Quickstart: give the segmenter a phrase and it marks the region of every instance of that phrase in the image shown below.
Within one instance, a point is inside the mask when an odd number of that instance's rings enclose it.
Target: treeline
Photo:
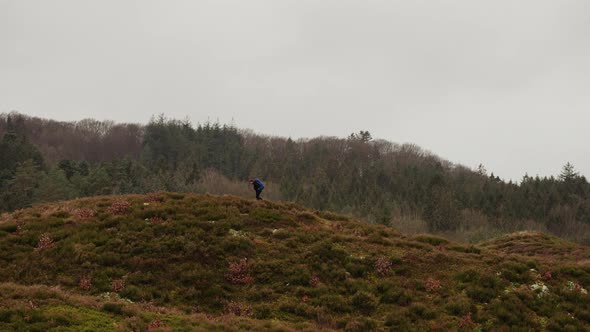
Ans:
[[[400,145],[382,140],[373,140],[369,132],[362,131],[347,138],[322,137],[296,141],[285,138],[261,136],[232,126],[210,123],[194,126],[188,122],[156,117],[146,126],[86,120],[66,123],[27,117],[19,114],[5,114],[0,117],[1,155],[0,171],[1,191],[0,210],[14,210],[34,203],[94,195],[152,192],[157,190],[250,194],[245,181],[250,177],[259,177],[267,182],[266,198],[289,200],[314,208],[352,214],[370,222],[390,224],[405,231],[443,233],[474,241],[500,233],[522,229],[546,230],[583,243],[590,243],[590,185],[584,176],[579,175],[571,165],[567,163],[559,177],[524,177],[519,184],[502,181],[482,167],[474,171],[460,165],[455,165],[411,144]]]

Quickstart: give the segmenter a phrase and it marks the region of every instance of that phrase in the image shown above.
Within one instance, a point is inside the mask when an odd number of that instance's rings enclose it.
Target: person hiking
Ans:
[[[262,197],[261,199],[260,195],[262,191],[265,187],[263,183],[257,178],[253,179],[251,179],[249,180],[250,184],[252,184],[254,189],[256,193],[256,199],[258,200],[262,200]]]

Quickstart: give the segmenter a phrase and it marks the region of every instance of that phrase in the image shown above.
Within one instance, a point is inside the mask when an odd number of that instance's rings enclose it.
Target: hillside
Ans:
[[[249,198],[252,193],[247,187],[247,179],[258,177],[266,183],[265,198],[275,201],[290,201],[309,208],[345,213],[365,222],[388,225],[405,233],[427,233],[442,234],[460,241],[474,243],[521,230],[533,230],[547,232],[583,245],[590,245],[590,182],[567,162],[558,177],[523,176],[519,183],[505,182],[481,165],[475,170],[442,158],[413,144],[402,144],[373,138],[367,130],[344,137],[321,137],[294,140],[286,137],[265,136],[230,125],[215,123],[194,124],[161,116],[155,117],[146,125],[118,124],[108,121],[85,120],[74,122],[61,122],[13,113],[0,115],[0,182],[0,212],[14,211],[36,204],[102,195],[143,194],[158,191],[227,194]]]
[[[465,245],[429,235],[406,236],[386,226],[366,224],[335,213],[307,209],[291,203],[258,202],[235,197],[169,193],[155,193],[147,195],[103,196],[42,205],[1,215],[0,223],[0,331],[222,331],[245,330],[259,331],[324,330],[366,331],[433,330],[445,331],[538,330],[590,330],[590,249],[542,233],[520,232],[475,245]]]

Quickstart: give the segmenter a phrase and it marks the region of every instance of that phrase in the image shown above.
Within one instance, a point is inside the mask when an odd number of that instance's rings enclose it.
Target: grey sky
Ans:
[[[519,179],[525,174],[556,175],[567,160],[584,174],[590,176],[589,130],[590,110],[590,1],[546,0],[443,1],[431,0],[359,0],[173,1],[0,0],[0,113],[14,110],[31,115],[66,120],[89,118],[146,123],[153,114],[162,113],[175,118],[189,117],[194,123],[217,119],[259,132],[297,138],[323,135],[346,136],[354,131],[369,130],[374,136],[400,143],[413,142],[449,160],[475,168],[480,162],[500,177]]]

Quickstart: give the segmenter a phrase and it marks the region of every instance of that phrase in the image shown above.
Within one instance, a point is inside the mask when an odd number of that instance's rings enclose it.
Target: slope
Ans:
[[[407,237],[390,228],[358,222],[342,215],[306,209],[291,203],[256,202],[235,197],[168,193],[155,193],[147,195],[104,196],[43,205],[2,215],[0,223],[0,330],[120,331],[193,330],[259,330],[277,331],[326,329],[354,331],[413,330],[576,330],[590,330],[590,300],[586,290],[590,285],[589,249],[543,234],[517,234],[473,246],[450,242],[442,238],[426,235]]]

